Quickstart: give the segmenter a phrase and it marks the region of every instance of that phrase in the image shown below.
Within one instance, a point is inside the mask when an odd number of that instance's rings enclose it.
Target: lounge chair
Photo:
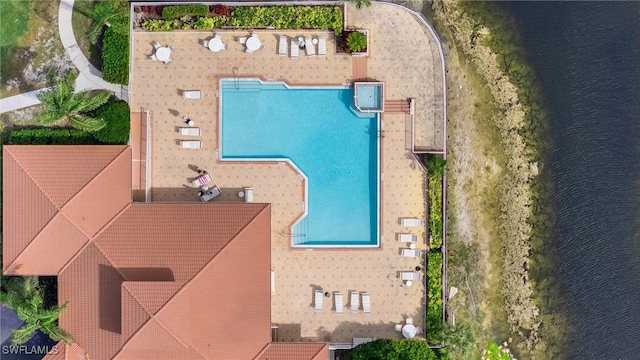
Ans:
[[[418,258],[422,256],[422,252],[420,250],[408,249],[402,249],[402,255],[403,257],[407,257]]]
[[[350,295],[350,308],[352,312],[357,312],[359,308],[359,292],[355,291],[352,291]]]
[[[413,324],[413,318],[411,317],[407,317],[405,321],[406,324]]]
[[[182,92],[184,100],[185,99],[201,99],[202,97],[202,92],[199,90],[186,90]]]
[[[366,314],[370,314],[371,312],[371,298],[370,294],[365,292],[366,293],[362,293],[362,300],[363,312]]]
[[[235,40],[241,44],[245,44],[247,40],[247,37],[240,37],[236,38],[237,39]]]
[[[417,235],[413,234],[403,233],[398,233],[397,236],[397,240],[403,242],[416,242],[417,240]]]
[[[272,270],[271,273],[271,293],[274,294],[275,294],[275,271]]]
[[[200,176],[191,182],[194,187],[200,187],[204,185],[207,185],[208,182],[212,181],[212,178],[210,174],[208,173],[203,174],[205,175]]]
[[[286,36],[280,36],[279,39],[278,54],[282,56],[286,56],[287,54],[287,44],[288,40]]]
[[[318,311],[322,311],[323,309],[323,294],[321,290],[316,290],[315,293],[315,302],[314,300],[315,310]]]
[[[420,273],[416,272],[400,272],[400,276],[401,280],[406,281],[420,280]]]
[[[191,141],[181,140],[180,143],[181,148],[186,149],[200,149],[201,147],[201,141],[197,140],[198,141]]]
[[[298,59],[299,57],[299,44],[297,40],[293,39],[292,39],[290,43],[290,58],[293,59]]]
[[[179,130],[180,135],[189,136],[200,136],[200,129],[196,127],[180,127]]]
[[[310,37],[306,37],[305,40],[305,49],[307,56],[311,57],[315,56],[315,48],[312,42],[312,38]]]
[[[245,188],[245,202],[250,203],[254,202],[253,201],[253,189],[251,188]]]
[[[401,218],[401,225],[406,227],[410,227],[421,226],[422,224],[422,220],[417,218]]]
[[[214,185],[212,189],[211,187],[208,191],[204,192],[201,192],[200,197],[201,201],[203,202],[207,202],[213,199],[218,196],[222,193],[220,188],[216,185]]]
[[[327,54],[326,42],[326,38],[322,37],[319,37],[318,40],[318,55],[323,55],[323,56]]]
[[[335,311],[337,315],[339,315],[343,314],[343,310],[344,306],[343,297],[342,293],[338,292],[337,291],[334,295],[335,307]]]

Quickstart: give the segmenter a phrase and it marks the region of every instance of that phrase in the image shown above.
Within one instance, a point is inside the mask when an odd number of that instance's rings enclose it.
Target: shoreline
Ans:
[[[509,341],[519,357],[538,358],[554,358],[561,355],[561,335],[566,329],[566,322],[548,301],[558,285],[547,277],[557,260],[542,252],[549,239],[551,220],[546,209],[549,191],[548,174],[541,172],[549,146],[538,139],[546,129],[547,123],[532,70],[525,61],[517,37],[507,31],[516,31],[512,21],[502,12],[490,12],[486,4],[462,4],[452,0],[433,1],[432,9],[434,24],[446,42],[445,55],[447,62],[447,86],[449,90],[449,180],[449,228],[450,285],[458,287],[464,294],[450,301],[449,311],[458,309],[459,319],[470,321],[482,347],[488,340]]]

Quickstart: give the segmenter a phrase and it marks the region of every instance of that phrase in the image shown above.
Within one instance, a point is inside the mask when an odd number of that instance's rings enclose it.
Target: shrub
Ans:
[[[380,339],[359,345],[353,349],[351,356],[351,360],[385,360],[392,359],[415,360],[435,360],[439,358],[429,347],[427,343],[415,340],[398,340]]]
[[[202,4],[191,4],[187,5],[183,5],[165,6],[162,11],[162,19],[169,20],[183,17],[184,16],[204,16],[208,15],[209,11],[209,6]]]
[[[6,131],[3,135],[2,143],[9,145],[65,145],[76,144],[81,145],[102,144],[89,133],[80,130],[59,128],[29,128],[25,129]]]
[[[231,9],[228,7],[230,6],[222,5],[213,5],[212,8],[212,13],[216,15],[223,16],[230,16],[231,14]]]
[[[122,34],[109,28],[107,28],[104,34],[102,50],[102,71],[104,80],[117,84],[128,84],[129,62],[129,35]]]
[[[178,29],[179,25],[179,20],[176,19],[172,20],[162,20],[150,19],[142,22],[141,26],[144,30],[156,32],[165,31],[170,31]]]
[[[102,129],[94,133],[95,138],[105,144],[127,144],[130,134],[130,109],[128,103],[122,100],[113,100],[95,110],[94,115],[105,120],[107,125]]]
[[[200,30],[210,30],[224,26],[228,23],[228,19],[226,16],[217,16],[213,17],[203,17],[199,18],[195,21],[193,25],[193,29]]]
[[[429,196],[428,200],[429,212],[429,249],[438,249],[442,247],[443,237],[442,201],[443,191],[442,177],[436,174],[430,173],[428,179],[428,192]]]
[[[367,48],[367,36],[362,33],[358,31],[354,31],[348,35],[346,39],[347,45],[350,51],[355,52],[361,52]]]
[[[441,251],[429,251],[427,262],[427,280],[428,298],[426,322],[427,329],[426,330],[427,340],[432,343],[438,343],[442,340],[443,322],[442,314],[443,312],[442,292],[443,262],[443,257]]]

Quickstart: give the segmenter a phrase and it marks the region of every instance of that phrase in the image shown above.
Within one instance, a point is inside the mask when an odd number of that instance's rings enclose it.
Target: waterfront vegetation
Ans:
[[[430,344],[438,344],[442,341],[443,321],[443,254],[438,250],[429,250],[427,260],[427,297],[428,301],[427,305],[426,324],[426,337]]]
[[[480,183],[460,182],[466,188],[456,193],[474,192],[460,197],[459,202],[478,195],[479,213],[472,214],[480,219],[469,236],[462,231],[469,228],[469,219],[453,218],[449,225],[457,223],[462,228],[449,237],[449,284],[468,290],[454,300],[455,305],[463,307],[457,316],[472,321],[482,348],[488,339],[513,338],[513,350],[519,358],[543,359],[562,358],[561,349],[566,324],[559,312],[557,283],[553,281],[554,255],[548,251],[547,241],[552,223],[547,202],[550,190],[543,177],[547,176],[543,165],[550,145],[541,140],[546,131],[546,116],[542,107],[534,75],[527,64],[512,20],[495,4],[483,2],[453,2],[435,1],[434,10],[441,33],[448,37],[458,57],[464,60],[463,71],[474,92],[475,105],[472,117],[484,147],[473,149],[487,159],[485,166],[473,171],[480,176],[470,179]],[[470,204],[456,205],[456,196],[450,196],[450,209],[458,207],[468,208]],[[463,158],[469,159],[474,154],[463,154]],[[476,243],[481,236],[484,242]],[[465,235],[465,240],[455,238]],[[458,166],[469,166],[463,162]]]
[[[490,341],[487,345],[485,349],[482,354],[481,360],[511,360],[513,359],[511,355],[510,351],[506,343],[502,345],[498,345],[495,341]]]
[[[359,345],[353,349],[351,356],[351,360],[390,360],[394,359],[411,360],[434,360],[441,359],[440,355],[429,347],[427,343],[421,341],[408,339],[400,340],[379,339]]]
[[[146,8],[145,19],[141,20],[139,27],[144,30],[149,31],[198,30],[210,30],[217,28],[252,29],[257,28],[290,29],[314,29],[333,30],[337,37],[342,34],[343,26],[343,15],[342,8],[338,6],[245,6],[228,7],[221,5],[212,6],[211,11],[203,15],[204,8],[192,8],[186,5],[166,6],[162,8],[162,19],[153,13],[158,12],[157,7],[136,7],[135,11],[144,13]]]

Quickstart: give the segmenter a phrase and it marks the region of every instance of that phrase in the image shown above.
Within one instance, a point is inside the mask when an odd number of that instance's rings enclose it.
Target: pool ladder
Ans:
[[[237,67],[233,67],[234,85],[237,91],[238,90],[240,89],[239,80],[239,70]]]

